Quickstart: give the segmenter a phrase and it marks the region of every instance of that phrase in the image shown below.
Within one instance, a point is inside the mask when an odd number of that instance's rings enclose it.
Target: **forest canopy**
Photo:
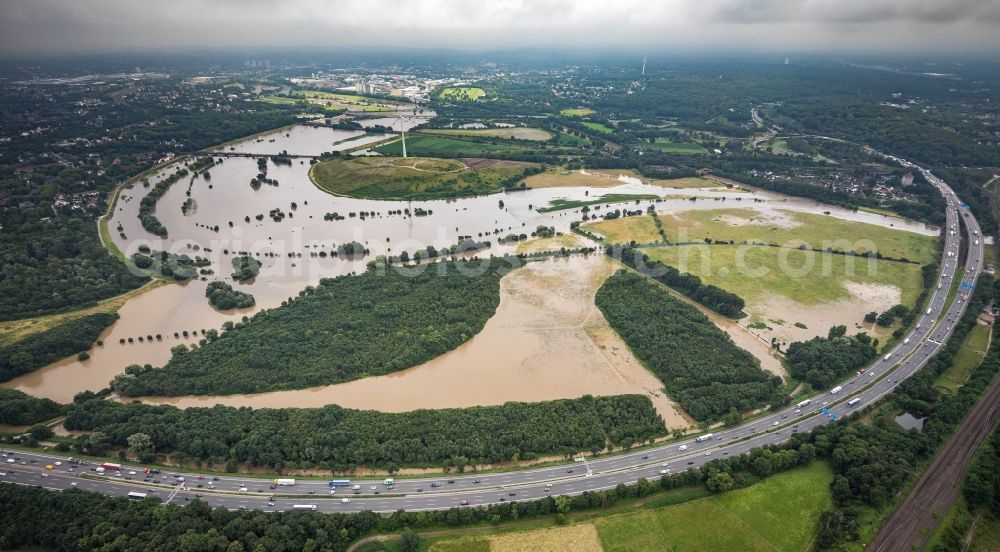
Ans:
[[[786,401],[781,391],[782,379],[762,371],[758,358],[738,346],[703,314],[693,307],[673,297],[648,278],[623,270],[609,278],[596,294],[596,303],[612,327],[624,340],[636,356],[662,380],[667,391],[695,420],[713,422],[734,410],[740,412]]]
[[[116,378],[111,387],[127,396],[249,393],[326,385],[398,371],[419,364],[459,346],[480,331],[499,305],[499,280],[509,267],[504,259],[446,262],[402,269],[370,270],[361,274],[322,279],[318,287],[309,287],[280,307],[259,312],[247,321],[231,325],[220,336],[209,335],[204,345],[189,351],[180,349],[162,369],[134,368]]]

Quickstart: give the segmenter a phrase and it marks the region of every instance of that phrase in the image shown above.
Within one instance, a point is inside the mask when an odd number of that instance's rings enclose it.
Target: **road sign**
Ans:
[[[837,414],[833,413],[831,413],[830,416],[833,421],[837,420],[838,418]]]
[[[824,406],[821,410],[821,411],[823,414],[827,414],[829,413],[829,409],[825,407]]]

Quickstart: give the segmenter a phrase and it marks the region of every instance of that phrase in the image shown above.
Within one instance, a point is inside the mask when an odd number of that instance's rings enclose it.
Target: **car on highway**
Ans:
[[[466,506],[470,505],[470,501],[468,500],[463,500],[461,501],[460,502],[460,506]]]
[[[665,475],[669,474],[669,470],[665,469],[661,469],[660,471],[659,469],[659,474],[664,475]]]
[[[341,499],[341,501],[342,504],[346,504],[351,502],[351,499],[349,498],[345,498]]]

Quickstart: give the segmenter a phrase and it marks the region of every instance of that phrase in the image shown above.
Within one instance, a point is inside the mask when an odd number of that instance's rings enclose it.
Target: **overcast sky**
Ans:
[[[811,51],[866,50],[901,52],[1000,51],[1000,0],[420,0],[0,0],[0,51],[4,54],[77,51],[151,50],[196,47],[315,47],[364,46],[433,48],[440,47],[474,51],[523,47],[620,48],[636,51],[693,50]]]

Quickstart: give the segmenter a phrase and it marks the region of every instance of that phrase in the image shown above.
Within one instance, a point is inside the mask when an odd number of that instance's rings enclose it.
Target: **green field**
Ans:
[[[590,129],[601,133],[608,134],[612,134],[614,131],[614,129],[602,123],[586,121],[581,124]]]
[[[588,138],[562,132],[557,135],[557,142],[559,145],[574,146],[580,146],[584,147],[589,146],[593,143]]]
[[[507,143],[494,144],[490,143],[483,143],[457,138],[419,134],[407,134],[406,143],[408,155],[424,156],[431,157],[439,155],[450,156],[462,156],[477,157],[499,152],[512,153],[518,153],[532,151],[524,146]],[[374,151],[386,155],[393,155],[398,156],[402,154],[402,144],[399,140],[374,147]]]
[[[342,94],[319,91],[306,90],[294,92],[290,97],[278,96],[265,96],[257,100],[266,103],[281,105],[293,105],[298,102],[305,102],[333,110],[343,110],[373,112],[385,112],[392,111],[398,108],[399,104],[392,102],[384,102],[371,98],[350,94]]]
[[[654,145],[663,152],[683,154],[703,154],[707,153],[707,149],[696,143],[672,142],[665,139],[657,139]]]
[[[594,521],[605,552],[629,551],[700,550],[717,552],[758,550],[767,551],[797,552],[806,550],[812,539],[821,512],[831,505],[832,470],[823,462],[814,462],[808,466],[775,476],[750,487],[718,496],[657,510],[650,510],[600,518]]]
[[[562,210],[578,208],[585,206],[613,203],[618,203],[658,199],[659,196],[652,194],[606,194],[594,199],[586,200],[570,200],[562,198],[551,200],[548,207],[538,208],[536,212],[544,213]]]
[[[474,101],[478,100],[486,95],[486,90],[479,87],[447,87],[440,92],[438,98],[456,101]]]
[[[924,264],[934,260],[936,250],[935,237],[865,223],[848,221],[824,215],[778,210],[781,221],[770,221],[760,212],[749,209],[712,209],[659,214],[669,239],[673,242],[700,242],[707,238],[718,241],[774,243],[795,247],[804,242],[810,249],[831,247],[835,250],[851,250],[860,253],[875,249],[886,257],[908,260]],[[639,217],[628,217],[626,224],[640,224]],[[597,232],[594,228],[598,223],[584,224],[583,229]],[[621,236],[622,241],[628,241],[626,234]]]
[[[901,290],[901,303],[908,305],[914,304],[922,286],[921,266],[915,264],[876,260],[870,272],[868,260],[805,250],[758,247],[745,248],[727,245],[708,246],[677,246],[661,248],[647,248],[642,251],[652,258],[702,278],[705,283],[715,285],[740,296],[749,301],[764,300],[768,294],[776,294],[806,305],[816,305],[839,300],[848,300],[855,297],[842,285],[846,282],[898,286]],[[848,274],[852,262],[854,275]],[[794,270],[784,270],[784,265]]]
[[[582,117],[594,114],[596,111],[589,108],[580,107],[578,108],[569,108],[560,110],[560,114],[564,116],[571,117]]]
[[[634,240],[637,243],[649,243],[662,241],[652,217],[647,216],[639,217],[623,217],[612,220],[604,220],[587,224],[585,229],[605,238],[606,243],[628,243]]]
[[[497,161],[473,168],[458,160],[426,158],[401,158],[358,157],[347,159],[332,159],[323,161],[313,166],[309,173],[312,180],[320,189],[334,194],[359,198],[382,199],[429,199],[493,193],[501,191],[505,182],[522,174],[528,164],[503,161]]]
[[[514,127],[507,128],[467,129],[426,129],[421,131],[422,134],[426,134],[450,136],[466,136],[511,139],[529,140],[536,141],[546,141],[551,139],[552,135],[548,132],[544,130],[536,128]]]
[[[967,380],[971,372],[983,360],[983,354],[989,349],[990,333],[990,327],[978,324],[967,335],[955,357],[952,364],[935,382],[935,386],[954,395]]]

